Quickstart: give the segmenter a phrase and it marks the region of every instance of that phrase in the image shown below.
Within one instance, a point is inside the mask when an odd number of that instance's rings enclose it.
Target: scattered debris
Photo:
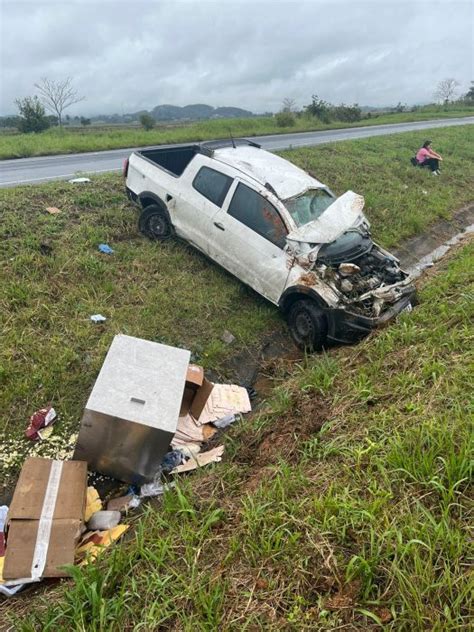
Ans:
[[[56,207],[46,207],[46,211],[50,214],[52,214],[52,215],[61,213],[60,209],[59,209]]]
[[[232,333],[227,330],[225,330],[222,335],[221,338],[221,339],[224,343],[229,344],[233,343],[235,341],[235,337]]]
[[[46,256],[51,256],[53,249],[50,245],[45,243],[41,243],[39,247],[39,249],[40,253]]]
[[[123,513],[127,513],[131,509],[137,508],[141,502],[140,498],[134,494],[128,494],[128,495],[112,499],[107,503],[107,511],[119,511]]]
[[[28,427],[25,432],[27,438],[34,441],[40,439],[47,438],[41,431],[42,429],[47,427],[55,421],[57,417],[56,410],[49,405],[48,407],[37,410],[31,415]]]
[[[242,416],[239,412],[235,414],[231,414],[213,422],[214,426],[219,429],[223,429],[229,426],[233,423],[237,421],[241,421],[242,420]]]
[[[122,536],[128,529],[129,525],[120,524],[106,531],[95,531],[85,533],[76,549],[76,561],[78,561],[80,566],[93,562],[104,549],[112,544],[116,540]]]
[[[248,392],[245,388],[235,385],[214,384],[211,392],[205,403],[201,413],[196,420],[199,424],[203,424],[216,421],[231,414],[238,412],[241,413],[247,413],[251,411],[251,406]]]
[[[43,578],[69,576],[65,566],[75,563],[82,565],[94,561],[101,551],[123,535],[130,526],[119,523],[123,514],[139,506],[144,498],[159,496],[176,485],[162,482],[162,475],[184,473],[222,460],[223,444],[202,453],[201,446],[218,431],[242,419],[242,413],[251,411],[250,398],[256,392],[236,385],[214,384],[205,378],[203,367],[189,364],[190,352],[139,339],[120,335],[114,338],[86,407],[73,460],[66,461],[29,457],[23,465],[10,508],[0,506],[0,593],[11,596],[27,583],[39,581]],[[90,478],[96,485],[109,476],[133,483],[127,494],[109,500],[105,510],[97,488],[91,485],[87,487],[87,464],[92,470]],[[45,437],[57,415],[52,405],[34,412],[25,436],[33,440]],[[106,317],[97,314],[90,317],[95,322],[104,322]],[[132,444],[123,441],[124,433],[133,438]],[[102,462],[108,462],[111,466],[103,469]],[[4,533],[5,522],[8,527],[7,537]],[[157,376],[162,387],[157,389]]]
[[[102,323],[106,321],[107,320],[106,317],[100,314],[95,314],[90,316],[90,320],[95,323]]]
[[[111,529],[119,524],[121,519],[121,515],[120,511],[112,510],[101,510],[94,513],[88,522],[87,526],[90,531],[105,531]]]
[[[102,502],[99,495],[97,491],[92,485],[87,488],[86,502],[86,506],[84,520],[87,524],[93,514],[102,510]]]
[[[162,471],[160,469],[155,476],[154,480],[152,482],[143,484],[140,489],[140,498],[153,497],[159,496],[164,494],[164,492],[174,487],[175,483],[174,482],[168,483],[161,483],[161,477]]]
[[[108,254],[113,254],[114,252],[114,250],[107,244],[99,244],[98,249],[101,253]]]
[[[184,454],[180,450],[174,449],[166,454],[163,459],[161,466],[163,473],[168,473],[172,471],[176,467],[180,465],[185,462],[185,458]]]
[[[90,178],[84,177],[78,177],[68,180],[69,183],[77,184],[75,183],[86,183],[91,181]]]
[[[221,462],[225,446],[221,445],[206,452],[197,454],[198,455],[193,456],[185,463],[176,467],[172,472],[173,474],[187,472],[204,466],[213,462]]]
[[[62,577],[70,575],[64,567],[74,563],[75,548],[80,530],[84,522],[84,512],[86,497],[87,475],[87,466],[86,462],[70,461],[56,461],[34,457],[30,457],[24,462],[8,513],[7,530],[7,543],[3,575],[6,584],[25,583],[38,581],[45,577]]]

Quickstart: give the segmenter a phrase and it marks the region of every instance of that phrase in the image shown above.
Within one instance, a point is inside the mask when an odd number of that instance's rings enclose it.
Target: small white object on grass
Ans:
[[[95,314],[90,316],[90,320],[94,322],[95,323],[101,323],[106,321],[106,317],[100,314]]]

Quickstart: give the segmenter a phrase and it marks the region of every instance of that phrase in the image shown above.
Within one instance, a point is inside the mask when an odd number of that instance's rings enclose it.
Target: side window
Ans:
[[[227,213],[279,247],[284,248],[286,241],[287,230],[276,208],[266,199],[255,191],[243,184],[239,183],[229,206]]]
[[[202,167],[193,180],[193,187],[200,193],[216,205],[221,207],[232,183],[232,178],[210,168],[206,167]]]

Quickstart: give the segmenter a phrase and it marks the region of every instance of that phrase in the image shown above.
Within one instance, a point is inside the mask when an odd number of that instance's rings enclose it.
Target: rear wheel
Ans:
[[[166,212],[159,205],[148,205],[142,212],[139,218],[139,229],[143,234],[152,239],[163,240],[170,238],[173,234],[173,228]]]
[[[325,346],[327,335],[327,319],[322,310],[318,307],[314,301],[307,299],[302,299],[295,302],[291,307],[288,314],[288,323],[291,335],[297,346],[311,352],[320,350]]]

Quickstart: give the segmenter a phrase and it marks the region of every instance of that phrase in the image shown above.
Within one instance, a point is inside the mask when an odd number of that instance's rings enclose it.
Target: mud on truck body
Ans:
[[[337,198],[327,186],[283,158],[263,150],[255,143],[242,138],[196,144],[168,146],[135,151],[124,164],[127,196],[140,206],[139,229],[152,239],[167,239],[174,234],[188,242],[281,309],[287,319],[292,336],[298,346],[317,351],[329,342],[346,343],[355,342],[411,305],[415,295],[415,288],[408,274],[400,269],[399,260],[371,240],[369,223],[363,212],[364,198],[350,191]]]

